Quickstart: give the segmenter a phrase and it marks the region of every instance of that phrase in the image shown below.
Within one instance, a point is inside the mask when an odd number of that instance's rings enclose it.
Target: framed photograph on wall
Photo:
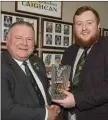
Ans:
[[[18,14],[9,12],[2,11],[1,14],[2,12],[2,41],[1,39],[2,44],[5,44],[5,39],[8,32],[9,27],[15,22],[20,21],[25,21],[31,23],[33,25],[35,32],[35,43],[36,47],[38,43],[38,39],[39,25],[39,18],[35,17],[30,17],[29,15],[29,17],[25,15]]]
[[[103,28],[102,30],[102,34],[103,36],[108,37],[108,29]]]
[[[8,50],[5,48],[1,48],[1,52],[6,51],[4,50]]]
[[[62,1],[16,1],[15,4],[15,10],[18,12],[22,12],[22,13],[24,12],[25,13],[37,15],[41,16],[54,18],[58,19],[62,19]]]
[[[73,27],[72,23],[71,23],[60,21],[45,19],[43,18],[41,21],[41,27],[42,27],[41,29],[42,33],[41,38],[42,36],[42,47],[45,48],[52,48],[63,49],[69,47],[73,42]]]
[[[52,51],[54,52],[46,51],[42,51],[42,58],[44,62],[46,69],[47,77],[50,78],[51,78],[51,72],[52,64],[58,65],[61,64],[61,60],[63,55],[63,52],[56,52]]]

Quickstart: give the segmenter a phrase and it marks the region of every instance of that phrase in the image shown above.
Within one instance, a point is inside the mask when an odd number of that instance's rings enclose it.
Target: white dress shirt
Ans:
[[[75,72],[77,64],[84,50],[83,48],[79,48],[76,58],[74,64],[73,69],[73,73],[72,78],[74,77]],[[69,111],[68,118],[68,120],[76,120],[76,115],[75,114],[71,115]],[[92,48],[88,49],[87,54],[88,54],[91,49]],[[74,79],[72,79],[72,80],[73,80]]]

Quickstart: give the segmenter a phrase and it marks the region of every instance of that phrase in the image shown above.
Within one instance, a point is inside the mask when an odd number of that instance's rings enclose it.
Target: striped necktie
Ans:
[[[71,89],[70,91],[73,93],[78,87],[79,86],[81,81],[79,79],[80,74],[84,65],[87,54],[87,50],[89,49],[85,49],[82,54],[76,66],[75,74],[74,75]]]
[[[35,79],[28,66],[26,61],[24,61],[23,64],[25,67],[25,71],[28,78],[30,82],[31,83],[34,90],[39,100],[41,106],[44,106],[45,104],[45,102],[42,94]]]
[[[87,50],[89,49],[84,49],[84,50],[76,66],[75,74],[74,75],[71,88],[70,87],[70,92],[73,93],[75,92],[80,85],[81,81],[80,82],[79,77],[85,62],[87,54]],[[73,114],[74,114],[74,111],[75,107],[74,107],[70,109],[70,113]]]

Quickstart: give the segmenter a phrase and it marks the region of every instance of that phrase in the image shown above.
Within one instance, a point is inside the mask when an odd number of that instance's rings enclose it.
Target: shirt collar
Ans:
[[[22,65],[23,61],[20,61],[14,58],[14,59],[18,64],[20,67]],[[25,61],[27,62],[28,63],[29,63],[29,59]]]

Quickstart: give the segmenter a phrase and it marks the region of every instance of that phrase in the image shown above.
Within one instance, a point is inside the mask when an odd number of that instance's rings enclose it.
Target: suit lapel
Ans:
[[[30,99],[31,97],[34,102],[37,102],[37,97],[35,93],[32,88],[27,76],[26,76],[24,72],[21,68],[16,62],[13,58],[12,60],[12,58],[8,52],[6,54],[8,55],[6,55],[8,62],[8,63],[10,67],[14,73],[15,77],[17,81],[20,85],[23,85],[23,88],[24,86],[30,96]]]
[[[101,40],[100,38],[94,45],[91,49],[88,55],[87,56],[84,66],[82,70],[81,77],[82,80],[84,75],[85,76],[87,73],[88,72],[88,68],[90,68],[91,67],[95,57],[99,54],[100,54],[99,50],[101,49],[100,39]]]
[[[48,93],[48,84],[47,86],[48,82],[47,84],[48,80],[47,82],[48,78],[44,75],[46,74],[43,74],[41,69],[45,69],[41,67],[43,66],[41,66],[40,67],[39,62],[36,58],[35,61],[30,59],[30,62],[33,68],[37,75],[43,86],[43,88],[47,97],[46,98],[49,104],[49,98],[50,100]]]
[[[43,76],[41,72],[40,71],[40,67],[38,65],[37,61],[34,62],[30,61],[31,64],[34,71],[35,71],[41,82],[42,83],[43,83],[42,76]]]
[[[92,59],[93,61],[94,57],[97,57],[95,56],[99,54],[99,49],[101,49],[100,38],[93,46],[90,51],[88,55],[87,54],[86,64],[90,63],[88,64],[91,65],[92,63]]]

